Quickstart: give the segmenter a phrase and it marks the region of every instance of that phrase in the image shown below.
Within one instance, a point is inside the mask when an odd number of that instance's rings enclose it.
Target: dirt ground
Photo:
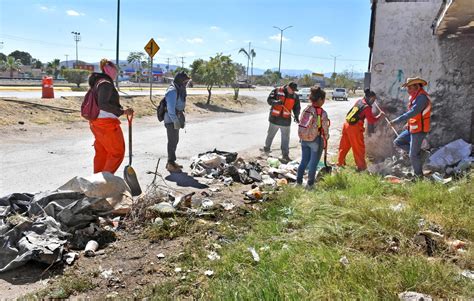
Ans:
[[[0,98],[0,128],[7,127],[13,125],[31,125],[64,124],[75,122],[86,122],[80,115],[80,106],[84,97],[62,97],[54,99],[29,99],[27,100],[15,98]],[[248,110],[261,104],[253,97],[240,96],[238,101],[233,101],[233,95],[213,95],[209,105],[206,104],[207,97],[203,95],[190,95],[187,99],[188,104],[186,110],[188,114],[197,115],[231,112],[240,112]],[[151,102],[148,96],[121,96],[121,103],[124,108],[130,107],[134,109],[137,117],[147,116],[156,114],[155,106]],[[153,96],[153,102],[157,105],[161,99],[161,96]]]

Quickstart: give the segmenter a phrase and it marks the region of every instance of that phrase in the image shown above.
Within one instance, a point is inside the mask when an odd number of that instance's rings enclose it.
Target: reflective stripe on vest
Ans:
[[[283,87],[278,88],[276,95],[278,101],[279,100],[284,104],[282,105],[274,105],[272,108],[271,115],[275,117],[291,118],[291,112],[293,108],[295,103],[295,99],[293,98],[287,98]]]
[[[408,120],[408,128],[410,133],[417,133],[421,132],[428,133],[430,130],[430,121],[432,105],[428,93],[422,89],[418,93],[415,98],[410,98],[410,102],[408,107],[409,111],[413,106],[416,101],[416,98],[420,95],[424,95],[428,98],[428,103],[421,113],[413,117]]]

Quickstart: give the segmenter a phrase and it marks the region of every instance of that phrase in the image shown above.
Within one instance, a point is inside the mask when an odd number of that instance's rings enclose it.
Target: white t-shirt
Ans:
[[[118,118],[115,114],[102,110],[101,109],[97,118],[113,118],[118,119]]]

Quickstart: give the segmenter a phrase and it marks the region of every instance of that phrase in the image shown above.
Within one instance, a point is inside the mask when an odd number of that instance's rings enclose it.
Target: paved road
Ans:
[[[15,192],[36,192],[55,189],[75,176],[86,176],[92,173],[93,139],[89,129],[84,125],[73,125],[67,128],[55,131],[47,130],[32,133],[28,132],[20,132],[19,136],[0,137],[2,142],[0,146],[1,161],[0,196]],[[216,148],[223,150],[242,152],[255,152],[263,143],[268,125],[267,119],[268,111],[239,114],[225,114],[219,115],[212,119],[191,119],[187,126],[186,131],[182,131],[178,148],[178,161],[184,164],[187,171],[192,156]],[[141,118],[134,122],[134,153],[133,166],[138,174],[140,183],[145,186],[151,182],[153,176],[145,173],[149,170],[154,170],[158,158],[162,158],[160,172],[164,175],[168,174],[164,169],[166,158],[166,133],[163,124],[158,123],[154,117]],[[327,102],[325,107],[332,121],[330,148],[334,148],[338,144],[341,125],[346,112],[353,100],[346,102]],[[241,94],[256,96],[261,101],[266,101],[267,91],[247,92]],[[296,124],[292,126],[292,145],[296,146],[298,142],[296,131]],[[275,154],[279,155],[279,136],[274,141]],[[116,175],[122,175],[123,169],[128,162],[126,158]],[[300,156],[300,151],[292,148],[291,155],[296,158]],[[127,132],[124,121],[122,124],[125,136]]]

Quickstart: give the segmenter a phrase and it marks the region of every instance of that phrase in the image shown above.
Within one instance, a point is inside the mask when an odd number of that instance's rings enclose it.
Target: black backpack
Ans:
[[[167,112],[167,106],[166,97],[163,97],[158,106],[157,107],[157,117],[159,122],[161,122],[163,121],[165,117],[165,113]]]

